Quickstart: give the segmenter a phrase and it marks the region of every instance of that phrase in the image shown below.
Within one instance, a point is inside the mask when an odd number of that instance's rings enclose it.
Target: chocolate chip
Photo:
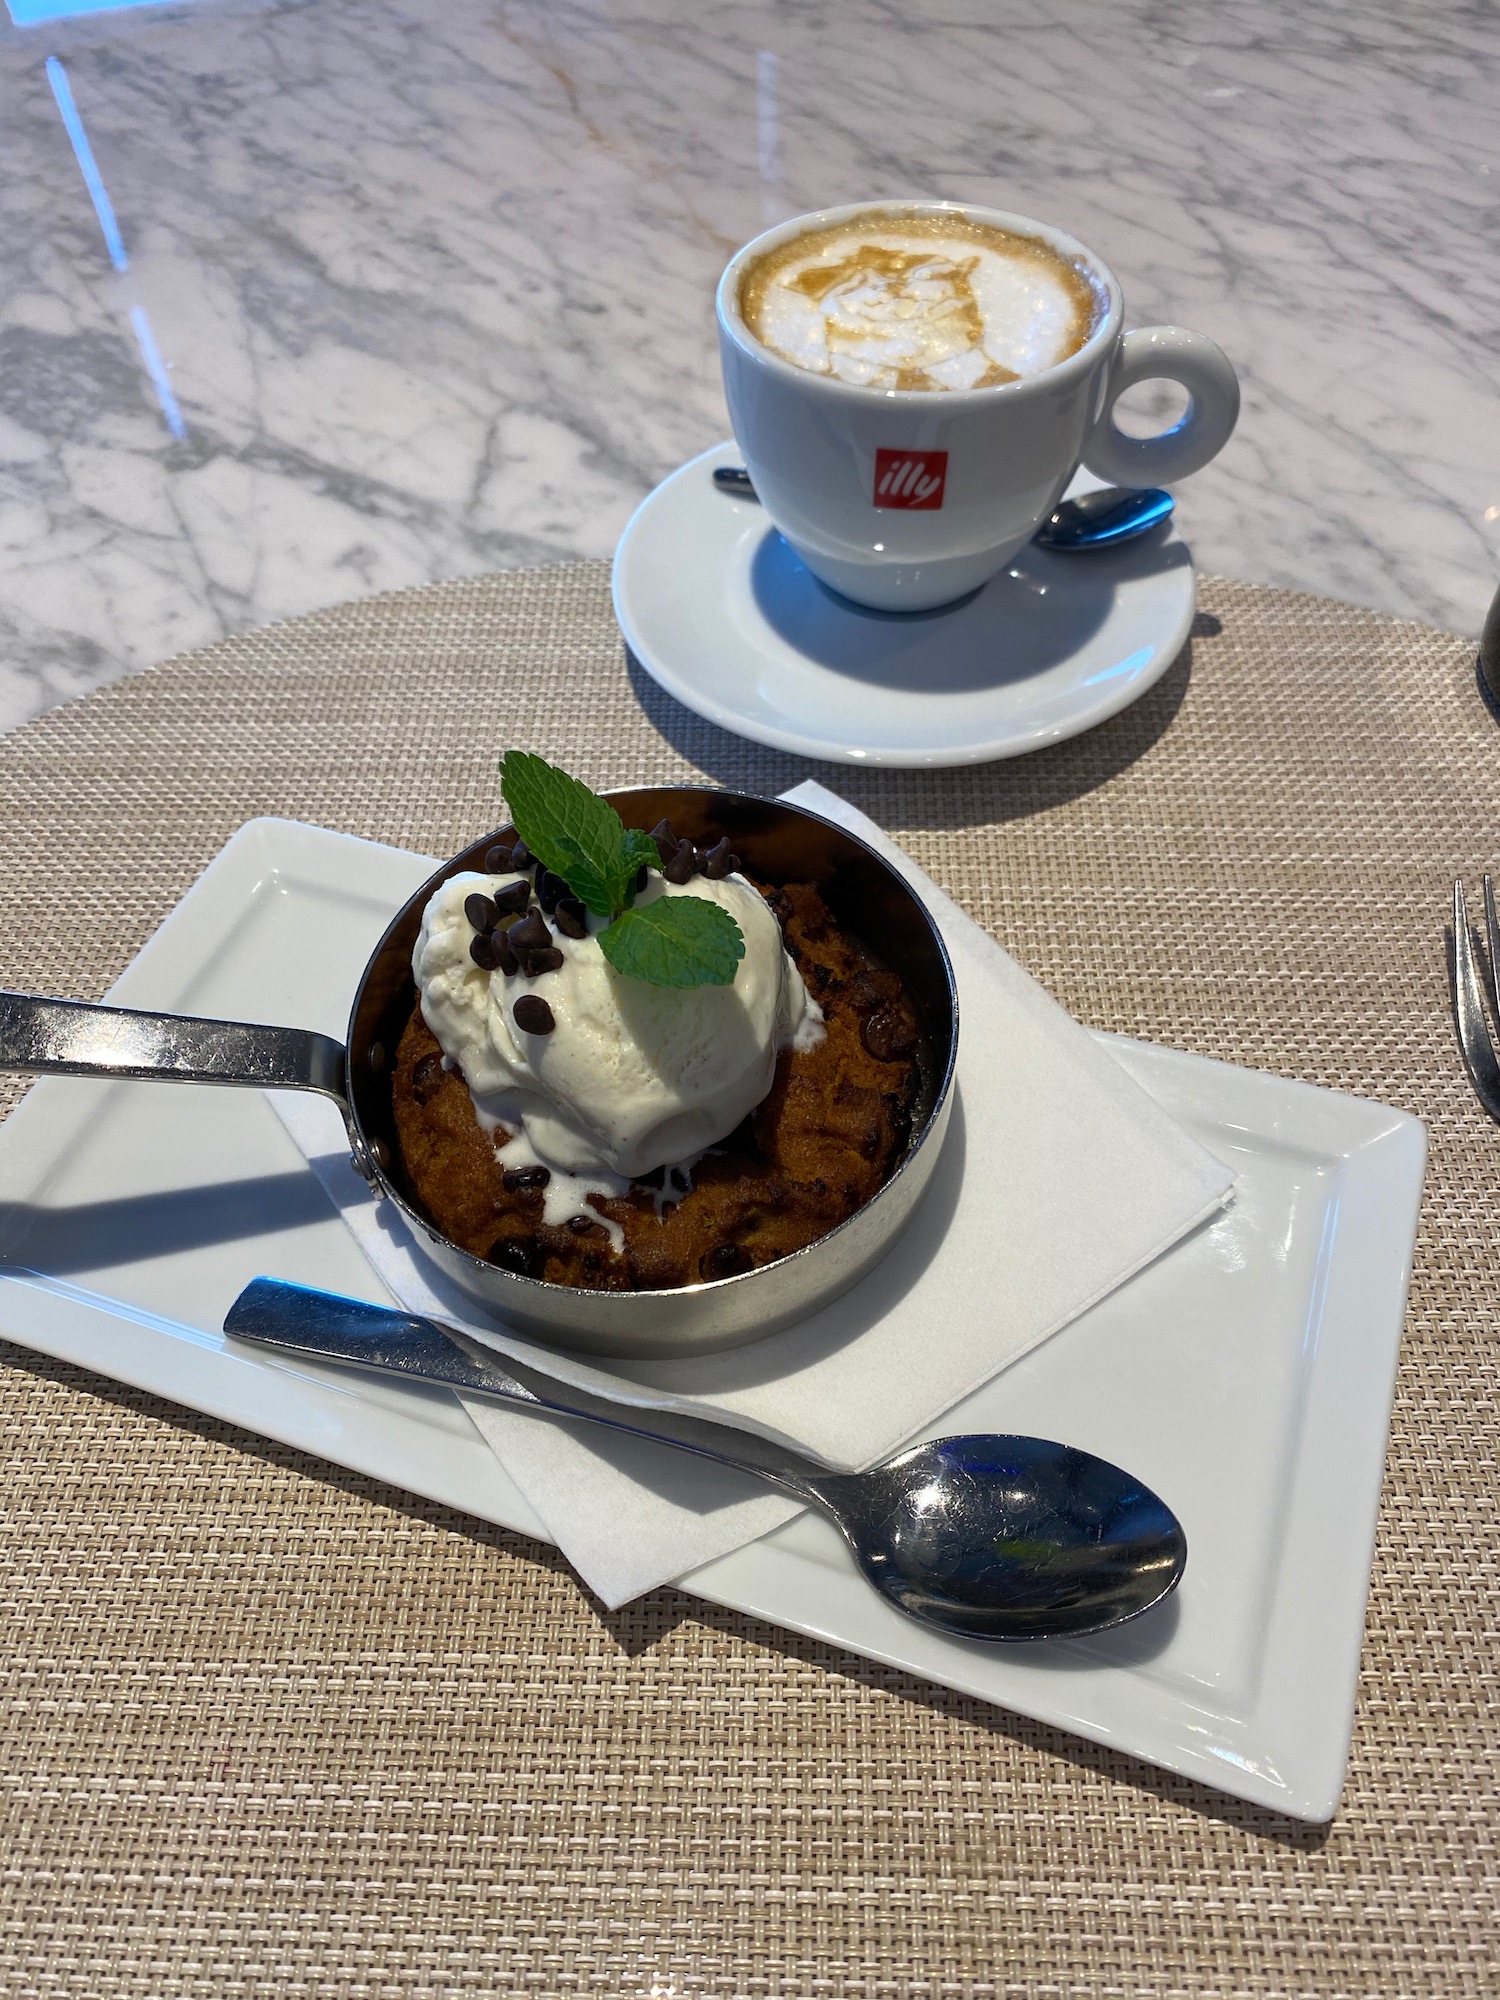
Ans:
[[[519,968],[518,956],[510,944],[506,932],[496,931],[491,939],[496,955],[496,966],[503,976],[508,978],[515,976]]]
[[[725,1242],[715,1246],[705,1253],[700,1261],[700,1273],[705,1280],[712,1280],[730,1277],[752,1268],[753,1259],[741,1245]]]
[[[536,978],[561,969],[565,961],[563,953],[555,946],[549,946],[522,952],[517,954],[522,972],[529,978]]]
[[[517,1026],[525,1033],[539,1036],[551,1033],[556,1025],[552,1010],[546,1001],[536,995],[524,995],[515,1002],[513,1013]]]
[[[531,894],[531,883],[523,879],[496,893],[492,899],[501,916],[523,913],[528,907]]]
[[[430,1052],[417,1060],[412,1072],[412,1091],[417,1103],[425,1106],[432,1098],[440,1084],[442,1077],[442,1060],[435,1052]]]
[[[555,926],[559,933],[573,939],[581,939],[587,936],[586,910],[584,904],[576,898],[566,897],[559,902],[553,914]]]
[[[663,866],[670,859],[676,850],[678,843],[669,820],[663,818],[651,832],[649,836],[655,844]]]
[[[915,1028],[903,1009],[886,1007],[868,1017],[862,1024],[861,1037],[867,1051],[879,1061],[896,1061],[908,1056],[915,1050],[917,1039]]]
[[[549,914],[555,909],[558,902],[569,893],[569,883],[562,877],[543,869],[538,871],[536,893],[543,910]]]
[[[857,971],[847,985],[848,996],[855,1009],[862,1014],[876,1012],[884,1005],[899,999],[901,991],[900,979],[890,971],[867,968]]]
[[[484,858],[484,871],[492,875],[513,873],[515,867],[511,847],[503,844],[496,844],[489,849]]]
[[[500,963],[499,947],[495,933],[479,932],[471,940],[469,950],[472,961],[484,971],[494,971]]]
[[[581,1214],[576,1214],[568,1218],[567,1227],[574,1235],[585,1236],[603,1234],[601,1225],[593,1219]]]
[[[529,1167],[504,1170],[502,1177],[505,1188],[513,1192],[531,1192],[544,1190],[550,1181],[550,1172],[545,1166],[538,1165]]]
[[[511,947],[518,952],[549,947],[552,942],[552,934],[544,917],[539,910],[534,909],[519,922],[511,926],[506,934]]]
[[[464,903],[465,915],[475,932],[488,932],[493,930],[498,920],[499,913],[495,902],[487,895],[475,892],[467,896]]]
[[[909,1146],[912,1129],[912,1118],[910,1109],[899,1097],[887,1097],[887,1103],[889,1108],[892,1133],[897,1148],[904,1153]]]
[[[489,1261],[518,1275],[529,1278],[542,1277],[546,1254],[535,1238],[499,1238],[491,1247]]]
[[[792,914],[793,905],[782,888],[777,888],[771,892],[767,898],[768,905],[780,925],[784,928]]]
[[[703,872],[710,880],[722,880],[731,872],[735,860],[726,837],[722,838],[703,855]]]
[[[698,869],[699,859],[697,851],[691,842],[683,841],[670,860],[665,863],[663,873],[667,881],[676,886],[682,886],[692,880]]]
[[[517,839],[512,848],[511,867],[513,871],[525,872],[531,869],[534,864],[534,857],[523,841]]]

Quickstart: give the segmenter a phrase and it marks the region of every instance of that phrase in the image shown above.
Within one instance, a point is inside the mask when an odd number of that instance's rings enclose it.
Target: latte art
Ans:
[[[766,347],[798,367],[847,382],[882,389],[953,391],[1004,384],[1053,366],[1083,346],[1103,318],[1107,305],[1087,272],[1042,241],[958,214],[930,215],[872,212],[778,245],[746,267],[738,304],[748,328]]]

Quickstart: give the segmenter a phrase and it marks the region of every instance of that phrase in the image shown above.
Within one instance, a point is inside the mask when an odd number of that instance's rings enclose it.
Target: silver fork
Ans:
[[[1455,881],[1453,896],[1452,951],[1449,968],[1455,1026],[1461,1055],[1475,1094],[1490,1117],[1500,1123],[1500,1064],[1486,1017],[1485,1000],[1500,1023],[1500,993],[1497,989],[1497,968],[1500,964],[1500,927],[1491,877],[1483,876],[1486,957],[1482,963],[1476,951],[1461,881]]]

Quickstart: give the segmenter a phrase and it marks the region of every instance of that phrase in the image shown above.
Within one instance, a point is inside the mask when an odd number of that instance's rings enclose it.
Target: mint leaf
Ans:
[[[678,988],[732,984],[746,945],[738,923],[720,905],[695,895],[663,896],[648,904],[630,909],[597,935],[601,950],[617,971],[656,986]]]
[[[510,751],[501,759],[501,782],[518,834],[546,868],[565,879],[574,893],[595,915],[614,916],[625,906],[627,892],[644,856],[627,862],[627,834],[615,810],[586,786],[532,753]],[[655,846],[641,834],[650,850],[650,859],[657,860]]]

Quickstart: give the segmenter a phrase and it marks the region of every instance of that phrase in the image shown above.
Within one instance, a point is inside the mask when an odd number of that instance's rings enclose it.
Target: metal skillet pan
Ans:
[[[626,825],[646,829],[668,817],[678,834],[708,844],[727,834],[750,877],[771,884],[812,881],[837,918],[901,977],[923,1030],[922,1088],[906,1153],[891,1177],[872,1199],[833,1231],[797,1252],[742,1274],[679,1288],[629,1292],[592,1291],[525,1277],[468,1253],[437,1230],[412,1196],[401,1172],[391,1102],[391,1060],[416,997],[410,959],[426,902],[440,883],[465,870],[482,871],[484,854],[504,833],[490,833],[444,864],[404,905],[373,952],[354,995],[346,1046],[313,1031],[146,1013],[0,991],[0,1069],[311,1090],[333,1098],[345,1118],[354,1164],[376,1191],[403,1211],[425,1253],[480,1309],[548,1346],[624,1358],[700,1353],[746,1344],[812,1312],[854,1283],[888,1250],[915,1209],[936,1164],[950,1112],[958,1030],[956,991],[946,947],[920,900],[879,856],[844,830],[801,808],[740,794],[686,787],[633,789],[609,795]]]

